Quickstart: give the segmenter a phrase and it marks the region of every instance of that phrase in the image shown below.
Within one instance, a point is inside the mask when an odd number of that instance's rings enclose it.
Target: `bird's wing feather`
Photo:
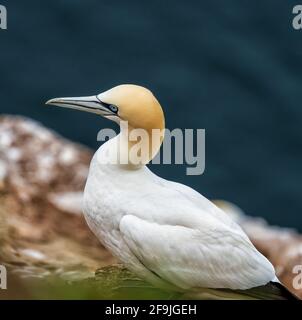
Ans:
[[[216,218],[221,222],[234,229],[243,233],[241,227],[228,215],[219,208],[212,202],[210,201],[201,194],[192,188],[183,184],[171,181],[165,180],[160,178],[163,185],[170,188],[176,193],[178,193],[178,197],[185,198],[199,207],[200,209],[209,213]]]
[[[227,227],[218,223],[213,225],[211,220],[206,220],[196,229],[180,225],[162,224],[132,215],[125,215],[120,222],[120,231],[129,248],[142,264],[156,275],[183,289],[198,287],[244,289],[264,285],[274,278],[275,274],[273,267],[266,258],[259,253],[249,241],[238,232],[231,230]]]

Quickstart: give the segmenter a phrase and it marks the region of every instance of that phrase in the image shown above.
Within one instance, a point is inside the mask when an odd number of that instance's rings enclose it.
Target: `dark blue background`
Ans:
[[[0,0],[8,8],[8,31],[0,30],[0,113],[22,114],[38,120],[69,138],[97,148],[96,134],[100,128],[114,125],[94,115],[43,106],[45,100],[58,96],[92,95],[121,83],[135,83],[149,87],[160,100],[165,110],[168,128],[206,128],[206,170],[203,176],[186,176],[184,166],[153,166],[153,170],[164,177],[188,184],[210,198],[223,198],[234,202],[253,215],[262,215],[272,223],[302,229],[301,181],[302,143],[302,31],[295,31],[292,27],[292,8],[298,1],[270,0],[253,1],[247,0],[225,1],[208,0],[192,1],[121,1],[81,0],[15,1]]]

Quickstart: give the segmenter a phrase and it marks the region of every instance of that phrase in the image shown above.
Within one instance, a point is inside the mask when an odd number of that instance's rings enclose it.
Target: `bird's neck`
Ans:
[[[98,161],[101,164],[111,164],[123,166],[124,168],[135,169],[143,166],[150,162],[160,149],[164,136],[164,128],[161,127],[149,129],[150,128],[142,129],[133,128],[124,122],[120,124],[120,134],[106,142],[106,143],[102,145],[97,153]]]
[[[153,126],[152,128],[135,128],[124,122],[121,122],[120,127],[119,144],[120,155],[121,160],[126,161],[128,165],[137,166],[142,166],[148,163],[155,157],[159,150],[163,141],[164,137],[164,124],[158,125],[157,127]]]

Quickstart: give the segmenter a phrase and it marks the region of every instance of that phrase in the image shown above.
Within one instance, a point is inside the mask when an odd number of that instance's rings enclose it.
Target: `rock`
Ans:
[[[0,290],[0,297],[5,294],[5,298],[105,298],[113,297],[122,298],[157,298],[167,299],[175,296],[152,287],[132,274],[121,265],[113,265],[116,261],[97,240],[88,228],[81,212],[81,200],[92,152],[83,146],[70,142],[32,120],[16,116],[0,116],[0,263],[7,267],[9,275],[9,291]],[[302,298],[302,290],[295,290],[292,285],[293,278],[297,275],[292,272],[295,265],[302,265],[302,237],[294,231],[270,226],[263,220],[248,217],[239,208],[226,202],[216,202],[241,225],[258,249],[269,258],[276,268],[279,278],[294,292]]]
[[[92,155],[91,151],[80,145],[72,143],[66,140],[32,120],[20,117],[10,116],[0,116],[0,264],[5,264],[8,268],[10,274],[18,275],[19,278],[45,278],[52,274],[56,274],[62,278],[74,278],[77,273],[80,278],[94,276],[95,269],[115,261],[94,236],[89,229],[81,213],[81,197],[87,175],[89,163]]]
[[[89,288],[95,288],[98,297],[104,299],[157,299],[173,300],[177,299],[186,300],[215,300],[219,299],[230,300],[261,300],[265,299],[270,300],[292,300],[293,296],[282,288],[269,284],[265,286],[246,290],[207,289],[205,288],[201,288],[187,292],[167,292],[154,287],[146,282],[140,279],[120,264],[115,264],[97,270],[94,278],[86,280],[86,284],[89,284]],[[72,285],[76,285],[77,282],[73,282]]]

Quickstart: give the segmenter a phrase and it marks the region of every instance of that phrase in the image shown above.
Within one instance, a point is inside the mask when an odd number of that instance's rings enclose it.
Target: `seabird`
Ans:
[[[84,192],[83,210],[87,223],[97,237],[109,251],[138,276],[157,287],[178,292],[197,291],[202,288],[217,289],[247,290],[274,283],[280,287],[273,265],[254,246],[239,225],[228,215],[197,191],[185,185],[166,180],[154,174],[146,165],[158,152],[164,137],[165,121],[162,107],[150,90],[140,86],[127,84],[117,86],[98,95],[86,97],[60,98],[49,100],[47,104],[70,108],[94,113],[119,123],[128,121],[127,136],[122,125],[120,134],[101,145],[92,159]],[[136,129],[143,129],[147,134],[148,147],[138,163],[133,162],[130,155],[132,148],[138,143],[131,140],[128,135]],[[153,130],[161,133],[159,139],[155,139],[152,135]],[[118,159],[116,163],[108,162],[108,153],[111,160]],[[127,163],[121,162],[121,158],[128,159]]]

